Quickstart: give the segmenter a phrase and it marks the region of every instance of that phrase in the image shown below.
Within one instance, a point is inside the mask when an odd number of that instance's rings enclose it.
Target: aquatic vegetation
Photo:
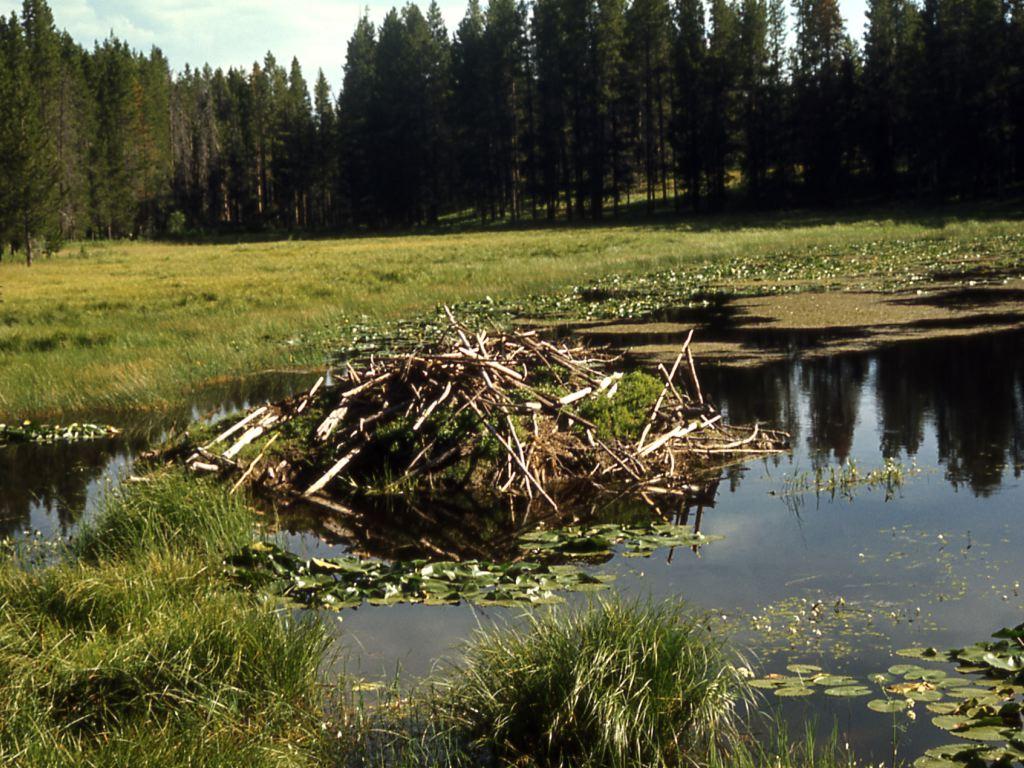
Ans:
[[[777,495],[787,497],[809,492],[820,494],[827,494],[834,498],[838,494],[851,500],[857,487],[880,488],[884,490],[887,500],[893,498],[898,489],[902,487],[908,478],[918,475],[922,470],[913,463],[908,465],[896,459],[886,458],[883,466],[868,470],[861,470],[856,461],[850,460],[838,467],[832,465],[816,467],[813,471],[804,471],[784,478],[784,490]]]
[[[274,595],[303,605],[334,610],[355,607],[365,602],[378,605],[402,603],[455,604],[466,600],[488,605],[533,605],[560,602],[559,591],[592,591],[606,588],[613,577],[591,574],[574,566],[533,562],[499,563],[412,560],[389,562],[351,557],[303,559],[270,543],[258,542],[226,559],[227,571],[237,583],[261,593]]]
[[[0,447],[13,443],[37,443],[42,444],[69,443],[115,437],[120,434],[119,430],[111,426],[88,423],[72,423],[65,425],[36,424],[28,419],[17,424],[0,423]]]
[[[501,758],[515,762],[523,759],[551,766],[653,767],[704,763],[715,746],[726,750],[739,740],[738,706],[749,697],[735,658],[703,627],[703,623],[676,604],[658,606],[612,601],[577,610],[528,614],[525,626],[480,630],[464,650],[464,660],[453,682],[451,692],[455,714],[475,740],[494,749]]]
[[[698,547],[723,537],[707,536],[687,526],[669,523],[651,523],[639,525],[605,523],[596,525],[549,530],[538,530],[520,536],[521,547],[532,553],[573,557],[585,557],[611,555],[616,544],[623,544],[623,556],[647,556],[657,549],[667,547]]]
[[[911,720],[916,719],[916,706],[921,703],[932,715],[931,724],[967,742],[930,749],[913,764],[918,768],[952,768],[993,763],[1001,765],[1024,764],[1024,623],[1013,628],[1004,628],[994,634],[995,641],[983,642],[946,652],[930,647],[917,646],[896,650],[895,655],[934,663],[947,662],[958,664],[954,676],[941,669],[906,663],[892,664],[886,672],[870,675],[865,685],[850,677],[830,675],[817,666],[796,664],[788,667],[789,675],[774,673],[750,681],[751,687],[770,690],[777,696],[809,696],[823,688],[826,695],[859,697],[871,694],[868,684],[876,686],[882,696],[868,701],[866,707],[875,712],[892,715],[902,714]],[[840,687],[826,687],[840,680]]]
[[[472,324],[504,328],[521,321],[556,323],[614,320],[646,320],[687,309],[712,310],[728,297],[778,295],[838,287],[892,291],[911,288],[935,280],[974,274],[975,282],[1000,282],[1005,274],[1024,270],[1024,235],[1016,233],[981,239],[952,240],[932,237],[814,245],[804,249],[769,252],[750,250],[733,254],[727,259],[708,259],[678,268],[610,273],[557,290],[498,298],[470,299],[454,303],[451,308]],[[446,317],[440,305],[434,311],[392,320],[373,320],[366,316],[348,318],[327,342],[338,360],[362,357],[370,353],[414,348],[442,328]]]

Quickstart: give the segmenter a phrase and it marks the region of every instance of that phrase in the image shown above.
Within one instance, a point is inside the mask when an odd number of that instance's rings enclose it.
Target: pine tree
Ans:
[[[376,99],[376,29],[364,14],[360,19],[348,44],[342,89],[339,99],[338,110],[342,172],[342,182],[352,221],[357,224],[373,224],[376,219],[373,197],[374,164],[376,159],[374,153],[373,123],[371,113]]]
[[[1011,0],[1007,31],[1007,38],[1006,50],[1009,55],[1007,62],[1007,84],[1006,95],[1010,128],[1009,132],[1011,147],[1011,164],[1016,182],[1024,181],[1024,0]]]
[[[482,41],[485,67],[484,76],[488,98],[484,107],[484,123],[490,142],[488,162],[491,196],[496,202],[498,216],[510,215],[514,221],[522,214],[523,176],[522,138],[524,118],[522,101],[525,94],[526,51],[525,46],[526,7],[517,0],[492,0],[487,10]]]
[[[426,96],[426,138],[427,144],[426,173],[428,180],[427,218],[432,223],[436,223],[443,207],[448,200],[454,180],[451,170],[452,140],[451,122],[452,100],[452,46],[437,0],[431,0],[426,19],[430,37],[428,49]]]
[[[742,0],[739,13],[738,65],[743,176],[750,199],[762,203],[767,195],[769,171],[773,166],[777,169],[784,163],[781,130],[783,120],[785,84],[783,77],[784,62],[785,12],[781,0]]]
[[[675,38],[673,42],[673,67],[674,79],[672,131],[678,176],[686,190],[693,208],[700,208],[705,166],[705,131],[707,108],[706,90],[707,68],[707,49],[704,7],[701,0],[677,0],[675,11]]]
[[[638,118],[639,122],[638,137],[639,160],[643,171],[648,212],[654,211],[658,187],[660,183],[663,197],[667,197],[667,179],[669,163],[668,138],[668,115],[672,94],[669,75],[672,62],[671,13],[667,0],[635,0],[626,12],[626,27],[628,56],[634,66],[633,85],[639,99]],[[689,88],[693,82],[677,80],[675,86]],[[703,18],[699,27],[703,30]],[[700,0],[693,0],[699,5]]]
[[[610,182],[613,211],[617,215],[621,198],[630,181],[629,158],[633,132],[630,128],[632,95],[630,91],[630,76],[627,45],[626,4],[624,0],[598,0],[594,31],[594,52],[598,106],[597,115],[600,144],[596,147],[595,160],[591,170],[591,207],[596,218],[601,215],[605,188]],[[668,50],[667,40],[662,49]]]
[[[48,250],[57,247],[60,235],[59,209],[60,173],[57,150],[57,134],[60,82],[60,43],[49,8],[40,0],[25,0],[20,22],[14,13],[3,29],[6,78],[4,137],[0,142],[4,157],[0,161],[0,176],[8,187],[5,204],[7,227],[15,231],[25,250],[27,264],[31,267],[37,240],[45,243]]]
[[[845,152],[843,123],[846,118],[843,107],[844,64],[848,53],[848,42],[837,0],[797,0],[794,4],[796,19],[796,47],[794,53],[793,77],[795,130],[807,191],[811,198],[820,201],[833,201],[839,193]]]
[[[275,180],[278,190],[277,197],[282,223],[289,228],[307,226],[309,222],[309,192],[313,177],[312,159],[315,143],[315,130],[308,86],[297,58],[293,58],[287,77],[287,82],[280,85],[277,94],[277,154],[275,158]]]
[[[863,139],[877,187],[881,193],[888,196],[895,192],[897,170],[907,162],[913,137],[908,129],[911,122],[911,103],[914,81],[913,63],[919,55],[919,17],[913,5],[906,0],[869,0],[864,55],[865,122]]]
[[[540,179],[537,183],[549,219],[554,219],[558,213],[562,188],[567,190],[566,209],[571,212],[571,200],[568,196],[571,175],[567,139],[567,74],[564,70],[564,57],[561,53],[561,42],[563,34],[562,19],[563,11],[559,0],[537,0],[534,6],[532,33],[532,48],[537,80],[537,153]]]
[[[312,177],[311,200],[312,223],[319,227],[325,227],[335,223],[335,206],[334,193],[337,183],[337,122],[330,87],[322,69],[318,73],[314,88],[313,111],[314,143],[312,154]]]
[[[88,159],[90,143],[95,130],[93,124],[95,106],[85,79],[86,53],[66,32],[61,35],[60,76],[56,130],[56,148],[59,173],[59,217],[61,238],[65,240],[83,235],[89,219]],[[171,190],[167,187],[162,191],[169,195]],[[164,118],[169,131],[169,123],[165,114]]]
[[[136,57],[137,75],[134,91],[136,120],[131,141],[132,164],[137,170],[135,182],[135,195],[139,210],[136,217],[147,232],[152,233],[163,227],[169,206],[168,195],[172,170],[170,127],[169,119],[172,82],[169,63],[159,48],[153,48],[149,57]]]
[[[705,81],[707,103],[705,147],[710,200],[715,207],[720,208],[724,203],[727,176],[733,159],[740,53],[739,20],[735,8],[726,0],[711,0],[710,11],[712,30],[709,38]]]

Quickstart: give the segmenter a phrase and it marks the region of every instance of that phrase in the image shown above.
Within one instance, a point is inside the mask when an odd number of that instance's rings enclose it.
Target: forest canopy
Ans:
[[[733,200],[759,207],[903,196],[946,198],[1000,193],[1024,181],[1024,0],[870,0],[863,42],[853,40],[834,0],[604,0],[472,1],[454,32],[446,29],[437,5],[394,8],[377,24],[363,16],[347,44],[347,58],[337,99],[321,70],[311,88],[297,59],[284,66],[269,53],[249,69],[185,68],[176,74],[157,47],[144,55],[113,35],[88,50],[57,28],[45,0],[25,0],[21,10],[0,19],[0,248],[53,249],[69,238],[141,236],[215,230],[388,228],[430,223],[451,212],[505,220],[603,217],[629,206],[718,209]]]

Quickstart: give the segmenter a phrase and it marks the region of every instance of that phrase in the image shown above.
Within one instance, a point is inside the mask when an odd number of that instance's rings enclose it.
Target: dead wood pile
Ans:
[[[609,369],[617,358],[594,350],[546,340],[533,330],[492,334],[471,331],[449,314],[449,330],[431,348],[396,356],[373,358],[361,368],[349,367],[338,384],[325,388],[323,378],[307,393],[256,409],[187,458],[192,471],[234,474],[236,487],[253,483],[323,502],[360,490],[361,479],[379,470],[386,459],[390,488],[428,487],[447,470],[470,463],[476,487],[487,492],[531,499],[557,510],[561,488],[585,484],[596,490],[635,494],[656,509],[663,501],[684,498],[694,492],[696,470],[749,456],[785,450],[789,440],[783,432],[727,425],[700,388],[690,348],[691,332],[671,369],[659,367],[664,384],[636,442],[609,437],[580,413],[588,399],[615,398],[623,373]],[[306,437],[308,452],[319,457],[315,474],[302,477],[289,460],[273,453],[273,443],[286,423],[310,413],[319,414]],[[392,436],[400,429],[413,449],[396,454],[382,449],[385,435]],[[237,459],[247,446],[262,446],[254,459],[242,462]]]

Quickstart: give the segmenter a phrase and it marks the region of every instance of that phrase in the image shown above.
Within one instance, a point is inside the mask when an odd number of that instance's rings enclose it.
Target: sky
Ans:
[[[296,55],[311,86],[320,67],[335,90],[340,83],[346,45],[363,7],[368,7],[371,19],[378,23],[390,6],[404,4],[404,0],[201,0],[50,0],[57,27],[69,31],[78,42],[90,48],[95,40],[103,40],[111,31],[136,49],[147,51],[155,44],[161,48],[177,72],[187,64],[247,68],[269,50],[286,66]],[[839,0],[849,31],[859,39],[863,33],[865,0]],[[438,0],[450,32],[465,12],[466,0]],[[0,8],[15,6],[13,0],[0,0]]]

